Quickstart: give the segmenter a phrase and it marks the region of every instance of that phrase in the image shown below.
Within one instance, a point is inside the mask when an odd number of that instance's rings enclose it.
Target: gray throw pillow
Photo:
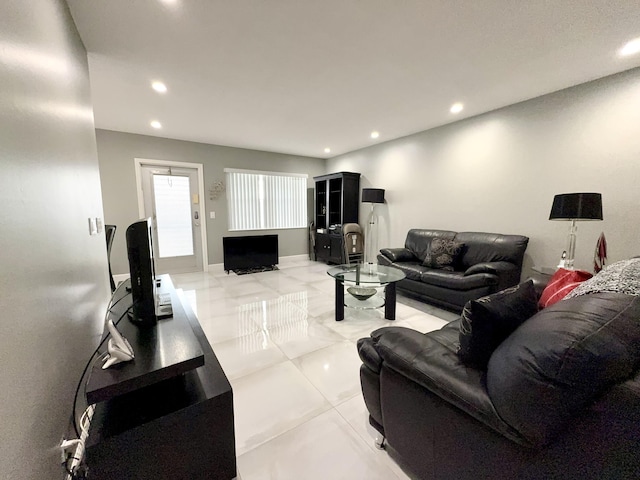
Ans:
[[[450,239],[438,238],[434,238],[431,242],[427,250],[425,257],[422,264],[427,267],[449,271],[454,271],[454,265],[463,248],[464,244]]]

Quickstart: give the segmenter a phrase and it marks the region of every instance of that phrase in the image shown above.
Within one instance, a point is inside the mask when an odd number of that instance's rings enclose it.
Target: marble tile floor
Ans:
[[[399,294],[396,321],[385,321],[382,310],[360,310],[345,308],[345,320],[337,323],[334,318],[334,280],[326,274],[328,265],[298,257],[281,258],[280,270],[239,276],[212,268],[208,273],[172,274],[174,284],[181,289],[192,306],[234,390],[235,429],[239,480],[267,479],[386,479],[393,480],[409,478],[386,453],[374,447],[375,430],[368,424],[368,414],[362,397],[359,380],[360,361],[356,347],[356,341],[382,326],[404,326],[425,332],[437,329],[458,316]]]

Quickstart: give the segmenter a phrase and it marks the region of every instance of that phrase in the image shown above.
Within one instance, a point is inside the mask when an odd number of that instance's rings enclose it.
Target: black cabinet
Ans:
[[[323,261],[329,263],[335,263],[337,264],[344,263],[343,254],[343,239],[341,235],[337,234],[328,234],[316,233],[316,259],[319,261]]]
[[[331,174],[315,177],[315,222],[316,234],[315,251],[317,260],[335,263],[344,263],[341,226],[347,223],[358,223],[360,187],[359,189],[360,174],[351,172],[340,172]]]
[[[162,275],[162,283],[170,289],[173,311],[173,318],[158,321],[158,326],[165,327],[174,321],[197,341],[204,362],[199,366],[180,372],[166,368],[151,370],[145,376],[139,371],[157,363],[151,357],[156,356],[166,358],[182,348],[181,336],[158,343],[159,330],[152,328],[142,329],[124,318],[117,327],[131,343],[136,356],[133,362],[121,364],[103,371],[99,363],[93,367],[89,388],[97,401],[86,444],[86,460],[92,479],[188,480],[205,479],[229,480],[236,477],[236,461],[232,388],[213,351],[195,315],[182,295],[174,289],[168,275]],[[116,320],[131,304],[131,298],[126,298],[125,283],[114,294],[114,307],[110,314]],[[101,377],[109,377],[115,388],[96,388],[106,382],[98,381]],[[146,348],[144,342],[155,345],[154,349]]]

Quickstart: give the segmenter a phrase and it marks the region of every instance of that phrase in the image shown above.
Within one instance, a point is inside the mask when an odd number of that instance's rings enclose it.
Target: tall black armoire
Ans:
[[[315,253],[317,260],[337,264],[344,263],[342,225],[348,223],[358,223],[360,188],[359,190],[360,173],[340,172],[315,177],[315,226],[316,230]]]

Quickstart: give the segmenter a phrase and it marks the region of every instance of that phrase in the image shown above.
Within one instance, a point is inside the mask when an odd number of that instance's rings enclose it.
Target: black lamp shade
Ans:
[[[550,213],[549,220],[603,220],[602,207],[602,199],[600,193],[570,193],[568,194],[559,194],[554,196],[553,204]]]
[[[385,191],[384,189],[364,188],[362,191],[362,203],[384,203],[384,195]]]

